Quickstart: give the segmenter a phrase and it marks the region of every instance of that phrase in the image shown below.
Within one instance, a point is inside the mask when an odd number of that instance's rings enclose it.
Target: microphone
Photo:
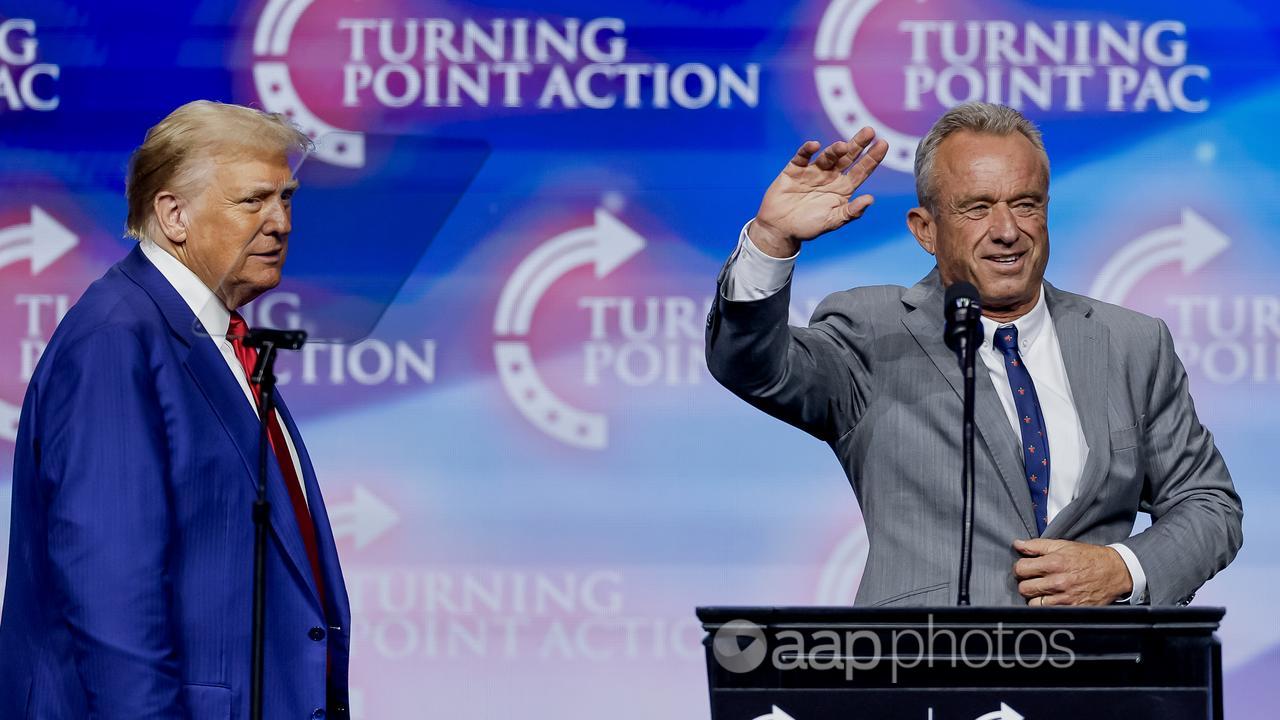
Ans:
[[[257,328],[249,330],[243,340],[245,346],[261,349],[269,346],[273,346],[278,349],[295,350],[299,349],[305,344],[307,333],[301,330],[281,330],[269,328]]]
[[[946,289],[944,299],[944,342],[956,355],[963,378],[962,455],[961,495],[962,505],[960,557],[957,592],[957,605],[964,606],[971,605],[970,588],[973,547],[975,488],[974,434],[975,430],[975,359],[978,345],[982,342],[981,305],[978,291],[970,282],[956,282]]]
[[[963,350],[962,339],[968,339],[970,344],[975,345],[981,341],[982,335],[980,298],[976,287],[967,282],[959,281],[949,286],[945,291],[944,304],[944,342],[956,355],[963,369],[966,360],[962,355]]]

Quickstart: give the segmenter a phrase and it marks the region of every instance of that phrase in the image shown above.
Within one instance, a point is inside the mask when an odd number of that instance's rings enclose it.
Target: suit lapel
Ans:
[[[331,525],[313,466],[300,433],[280,393],[276,392],[275,400],[285,427],[293,441],[302,470],[304,487],[317,538],[326,593],[326,606],[330,611],[330,622],[342,622],[350,616],[347,595],[336,549],[336,545]]]
[[[239,384],[206,331],[179,294],[145,256],[138,246],[120,264],[121,270],[152,298],[176,337],[188,349],[184,361],[195,384],[209,404],[235,446],[247,480],[256,494],[257,481],[259,425],[257,415],[247,401]],[[273,456],[269,455],[267,484],[272,530],[300,583],[311,589],[310,596],[318,603],[305,550],[279,468]],[[251,522],[251,517],[246,513],[245,522]]]
[[[195,343],[187,359],[191,375],[231,437],[246,471],[245,476],[256,495],[257,488],[260,430],[258,417],[244,396],[243,391],[220,354],[211,342]],[[318,603],[309,562],[284,480],[274,453],[269,449],[267,467],[267,499],[270,505],[270,517],[272,533],[280,544],[297,577],[297,581],[310,590],[310,596]]]
[[[979,358],[975,376],[975,426],[996,467],[1010,500],[1030,537],[1035,535],[1034,510],[1022,472],[1022,462],[1019,452],[1019,446],[985,367]],[[903,317],[904,324],[937,369],[949,383],[959,399],[963,400],[963,379],[954,354],[943,344],[942,290],[937,268],[904,294],[902,301],[914,309]],[[959,429],[962,418],[957,416],[955,426]]]
[[[1077,296],[1062,292],[1045,282],[1046,298],[1059,342],[1072,396],[1088,448],[1087,457],[1074,499],[1056,515],[1046,530],[1046,537],[1065,537],[1081,515],[1107,475],[1110,462],[1110,441],[1107,396],[1109,332],[1106,326],[1092,319],[1092,306]]]

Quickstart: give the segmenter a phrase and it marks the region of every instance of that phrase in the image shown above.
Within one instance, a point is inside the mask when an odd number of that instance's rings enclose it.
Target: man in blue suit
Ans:
[[[251,658],[252,556],[259,419],[255,395],[245,373],[253,352],[241,342],[246,327],[235,309],[278,284],[288,246],[294,181],[287,157],[309,141],[283,118],[247,108],[201,101],[180,107],[150,131],[131,161],[128,180],[129,232],[140,244],[89,288],[56,330],[28,387],[17,439],[8,578],[0,627],[0,718],[19,720],[248,718]],[[322,495],[297,427],[279,396],[272,426],[268,484],[273,534],[268,538],[264,713],[266,719],[346,717],[350,608]]]

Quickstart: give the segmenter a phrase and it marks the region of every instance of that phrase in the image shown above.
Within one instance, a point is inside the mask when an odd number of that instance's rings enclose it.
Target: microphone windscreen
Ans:
[[[965,306],[978,303],[979,299],[978,291],[974,285],[965,281],[958,281],[946,288],[944,303],[948,318],[952,317],[954,308]],[[959,302],[965,299],[969,302]]]
[[[977,322],[977,317],[969,313],[959,313],[961,309],[976,308],[979,304],[979,295],[975,286],[968,282],[959,281],[946,288],[944,299],[944,342],[949,348],[958,353],[960,348],[960,340]]]

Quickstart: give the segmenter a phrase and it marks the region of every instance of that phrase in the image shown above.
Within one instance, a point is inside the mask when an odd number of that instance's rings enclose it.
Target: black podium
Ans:
[[[1097,608],[953,607],[925,608],[800,608],[710,607],[697,609],[704,628],[712,720],[1128,720],[1148,717],[1163,720],[1222,719],[1220,644],[1214,634],[1225,611],[1220,608],[1116,607]]]

